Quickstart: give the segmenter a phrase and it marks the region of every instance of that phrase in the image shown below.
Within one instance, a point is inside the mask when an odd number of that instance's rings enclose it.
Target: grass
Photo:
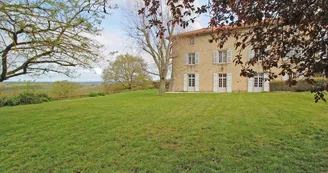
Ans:
[[[0,172],[328,172],[328,104],[322,102],[315,105],[312,94],[306,93],[246,93],[224,94],[169,94],[158,97],[155,90],[133,92],[116,94],[110,96],[77,100],[56,101],[39,105],[34,105],[0,108]]]
[[[61,98],[56,98],[57,97],[53,92],[53,87],[52,83],[45,83],[39,82],[41,83],[34,82],[30,82],[28,86],[26,82],[18,82],[16,83],[0,83],[0,96],[12,97],[17,95],[20,93],[27,91],[35,91],[41,93],[45,93],[52,97],[53,97],[57,99],[63,99]],[[79,88],[73,93],[71,98],[78,98],[87,97],[90,92],[104,92],[104,87],[100,84],[80,84]]]

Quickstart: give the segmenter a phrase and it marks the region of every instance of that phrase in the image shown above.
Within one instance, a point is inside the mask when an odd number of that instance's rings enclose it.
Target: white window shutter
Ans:
[[[285,75],[282,76],[282,80],[285,81],[287,81],[289,78],[289,76],[286,72]]]
[[[254,84],[254,78],[248,78],[248,92],[253,92]]]
[[[186,92],[188,87],[188,75],[186,74],[184,74],[184,89],[182,90]]]
[[[213,80],[213,92],[218,92],[218,74],[216,73],[214,73]]]
[[[188,58],[189,60],[187,52],[184,57],[184,64],[187,65],[188,63]]]
[[[199,74],[195,74],[195,91],[198,92],[199,92]]]
[[[200,54],[201,53],[197,52],[195,54],[195,64],[199,64]]]
[[[264,84],[264,89],[263,87],[264,92],[269,92],[270,91],[270,87],[269,84],[270,86],[269,75],[268,73],[264,73],[263,75],[264,79],[263,78],[264,82],[263,80]]]
[[[232,50],[227,50],[227,63],[232,63]]]
[[[227,73],[227,92],[230,93],[232,92],[232,73]]]
[[[213,55],[214,57],[214,64],[218,64],[219,62],[218,63],[218,58],[219,54],[218,56],[218,51],[215,51]]]
[[[248,60],[254,59],[253,58],[253,52],[252,48],[249,48],[248,51]]]

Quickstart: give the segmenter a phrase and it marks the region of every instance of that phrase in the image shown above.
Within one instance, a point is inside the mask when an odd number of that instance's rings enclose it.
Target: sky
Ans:
[[[118,9],[112,10],[110,15],[106,16],[101,25],[102,29],[103,29],[100,36],[94,38],[104,45],[104,55],[106,60],[115,60],[115,55],[128,53],[140,56],[144,58],[147,63],[152,64],[154,63],[151,57],[147,56],[144,52],[134,50],[131,48],[131,44],[129,44],[126,33],[123,28],[122,22],[123,16],[120,7],[124,6],[124,0],[112,0],[112,4],[116,4],[118,7]],[[12,78],[7,81],[27,81],[46,82],[50,82],[62,80],[67,80],[77,82],[83,82],[102,81],[101,75],[103,70],[108,64],[104,61],[103,63],[94,65],[94,67],[92,70],[88,69],[77,69],[77,72],[74,78],[70,78],[64,75],[53,73],[49,73],[39,76],[30,76],[26,75]],[[191,27],[190,30],[196,29],[200,29],[208,26],[208,18],[205,16],[200,16]],[[199,6],[205,4],[209,1],[207,0],[196,0],[194,5]],[[110,52],[116,52],[117,51],[118,53],[114,55],[110,55]]]

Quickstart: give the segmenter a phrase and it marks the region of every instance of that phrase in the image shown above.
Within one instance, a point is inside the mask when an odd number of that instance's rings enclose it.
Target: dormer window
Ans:
[[[195,43],[195,37],[190,37],[189,39],[189,43],[190,45],[194,45]]]

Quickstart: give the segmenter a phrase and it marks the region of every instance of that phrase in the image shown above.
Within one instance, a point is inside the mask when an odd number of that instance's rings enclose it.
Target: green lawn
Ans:
[[[306,93],[245,93],[223,94],[168,94],[164,96],[158,96],[154,90],[115,94],[104,97],[66,101],[57,101],[45,104],[0,108],[0,172],[184,172],[317,172],[328,172],[328,103],[314,103],[312,94]]]

